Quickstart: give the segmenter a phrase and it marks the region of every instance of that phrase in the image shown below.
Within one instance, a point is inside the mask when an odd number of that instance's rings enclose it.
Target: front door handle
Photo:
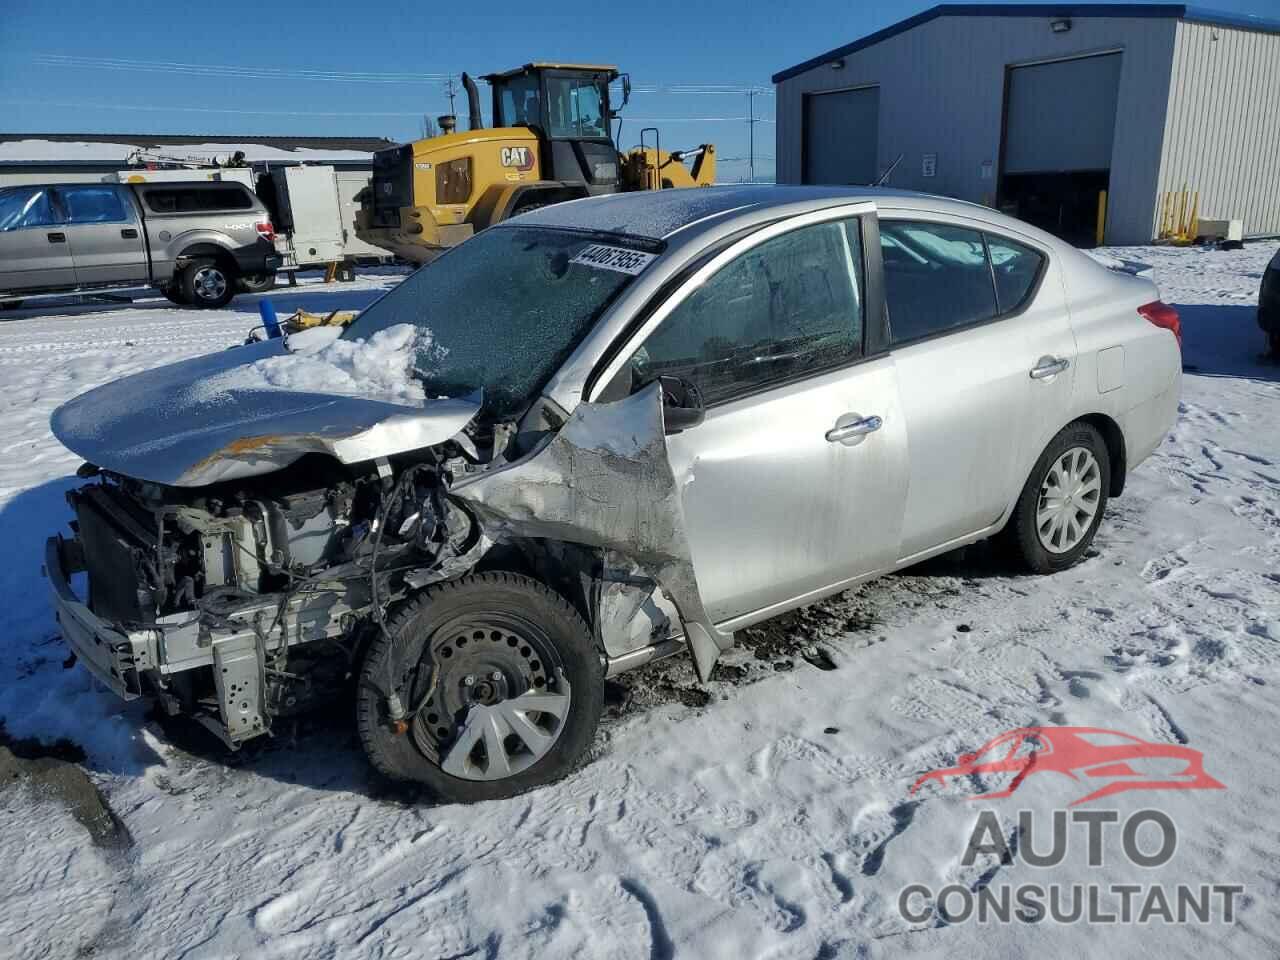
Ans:
[[[1068,358],[1059,358],[1045,355],[1039,359],[1036,366],[1032,368],[1029,374],[1032,379],[1046,379],[1064,371],[1071,365]]]
[[[46,235],[50,243],[66,243],[66,237],[64,233],[58,232],[52,232]]]
[[[136,239],[139,235],[137,230],[133,228],[123,228],[121,231],[121,237],[127,239]]]
[[[878,430],[882,427],[883,421],[881,417],[872,415],[833,427],[825,433],[825,439],[829,442],[845,442],[869,434]]]

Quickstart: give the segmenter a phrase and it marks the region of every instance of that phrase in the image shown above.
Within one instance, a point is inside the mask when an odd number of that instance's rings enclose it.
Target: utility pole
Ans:
[[[456,115],[455,106],[455,92],[454,81],[452,77],[449,77],[446,82],[446,89],[448,98],[450,102],[450,115]]]
[[[749,108],[748,126],[749,136],[749,154],[748,159],[749,181],[753,183],[755,179],[754,172],[754,126],[757,121],[754,116],[754,98],[757,92],[754,88],[750,88],[747,92]]]

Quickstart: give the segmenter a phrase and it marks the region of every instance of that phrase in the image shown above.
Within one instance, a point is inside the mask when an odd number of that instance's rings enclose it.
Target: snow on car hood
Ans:
[[[426,447],[451,438],[479,412],[480,397],[428,400],[413,374],[415,360],[431,347],[428,335],[407,324],[387,328],[366,340],[337,340],[337,334],[323,328],[294,335],[289,341],[270,340],[176,363],[120,379],[84,393],[55,410],[50,421],[54,435],[69,449],[93,464],[123,475],[178,486],[193,486],[274,472],[310,452],[330,453],[343,463],[355,463]]]

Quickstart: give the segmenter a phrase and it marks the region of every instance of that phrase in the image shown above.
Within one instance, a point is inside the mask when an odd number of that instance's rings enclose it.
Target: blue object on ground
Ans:
[[[278,321],[275,309],[273,305],[269,299],[264,299],[259,302],[259,308],[264,327],[267,333],[269,338],[277,338],[281,337],[283,332]]]

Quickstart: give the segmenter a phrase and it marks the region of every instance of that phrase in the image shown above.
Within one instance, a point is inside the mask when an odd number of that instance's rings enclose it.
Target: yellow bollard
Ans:
[[[1108,194],[1106,190],[1101,190],[1098,195],[1098,199],[1096,225],[1095,237],[1096,241],[1096,246],[1102,246],[1104,242],[1105,225]]]

